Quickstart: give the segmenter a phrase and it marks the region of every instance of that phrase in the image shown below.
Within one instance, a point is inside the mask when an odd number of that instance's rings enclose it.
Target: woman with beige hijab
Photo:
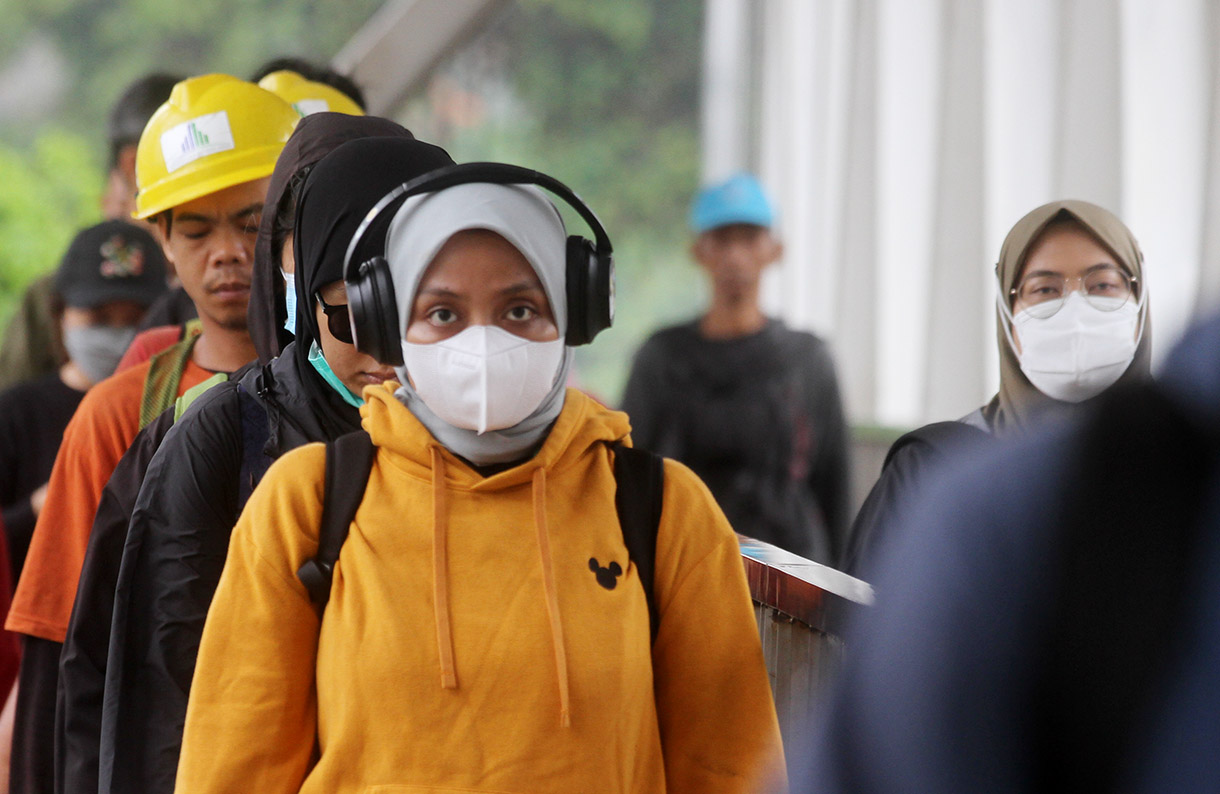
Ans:
[[[1021,435],[1038,423],[1070,416],[1083,404],[1114,385],[1150,376],[1151,340],[1142,253],[1131,231],[1111,212],[1080,200],[1061,200],[1042,205],[1021,218],[1005,237],[996,266],[996,331],[1000,362],[1000,386],[997,394],[985,405],[957,421],[932,423],[900,437],[889,450],[881,476],[863,505],[852,528],[844,569],[857,575],[874,555],[891,522],[921,489],[931,470],[980,446]]]

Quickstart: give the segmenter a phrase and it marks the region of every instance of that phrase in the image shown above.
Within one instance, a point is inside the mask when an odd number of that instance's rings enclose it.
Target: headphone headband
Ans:
[[[596,215],[577,194],[557,179],[538,171],[510,164],[490,162],[471,162],[442,167],[400,185],[383,196],[369,211],[356,230],[345,254],[343,272],[346,279],[349,274],[353,257],[366,232],[392,203],[400,199],[439,191],[462,184],[481,183],[506,185],[529,184],[544,188],[560,198],[580,215],[593,233],[596,251],[600,256],[609,257],[613,250],[607,233]]]

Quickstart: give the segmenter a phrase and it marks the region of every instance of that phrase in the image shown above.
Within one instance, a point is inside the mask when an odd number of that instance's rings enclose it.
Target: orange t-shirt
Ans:
[[[9,630],[62,643],[65,637],[92,526],[103,489],[117,465],[139,431],[140,403],[146,376],[151,364],[147,361],[98,383],[86,393],[65,432],[49,481],[48,496],[32,536],[26,561],[4,626]],[[188,360],[178,388],[178,395],[214,374]]]
[[[183,331],[182,326],[170,325],[154,327],[141,332],[135,337],[116,368],[116,373],[122,372],[131,367],[151,359],[154,355],[172,346],[182,339]]]

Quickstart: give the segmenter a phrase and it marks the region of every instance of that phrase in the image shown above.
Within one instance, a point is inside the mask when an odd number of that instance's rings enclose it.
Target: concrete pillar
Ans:
[[[994,346],[991,335],[984,335],[989,278],[978,263],[986,261],[985,238],[986,211],[985,204],[986,164],[984,126],[984,5],[973,0],[945,0],[941,81],[939,146],[936,185],[931,282],[927,331],[927,364],[924,414],[932,420],[957,418],[977,407],[985,392],[983,372],[986,346]]]

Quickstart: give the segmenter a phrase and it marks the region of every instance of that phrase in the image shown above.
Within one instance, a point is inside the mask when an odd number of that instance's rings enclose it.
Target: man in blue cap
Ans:
[[[782,256],[783,248],[773,231],[775,213],[762,187],[752,175],[739,174],[699,192],[691,212],[691,226],[696,235],[691,254],[710,279],[712,302],[701,318],[657,332],[637,351],[622,407],[631,416],[633,443],[686,463],[706,482],[737,531],[823,563],[834,565],[842,549],[847,519],[847,436],[833,363],[825,342],[810,333],[793,330],[762,312],[760,288],[763,271]]]

